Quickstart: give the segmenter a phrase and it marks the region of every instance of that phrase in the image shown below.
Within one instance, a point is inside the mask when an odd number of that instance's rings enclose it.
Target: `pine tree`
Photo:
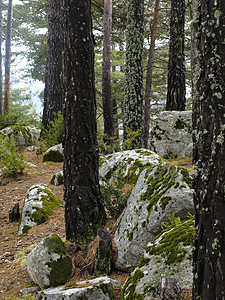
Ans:
[[[224,42],[225,32],[225,6],[223,0],[214,1],[203,0],[195,1],[196,15],[195,21],[196,43],[196,60],[197,64],[195,70],[195,89],[193,117],[194,135],[194,162],[196,165],[193,186],[195,191],[194,196],[194,203],[196,211],[196,232],[194,258],[194,280],[193,299],[202,299],[206,300],[217,299],[225,299],[225,217],[225,124],[225,46]]]
[[[46,67],[45,78],[44,104],[42,123],[45,130],[50,126],[50,122],[54,120],[58,112],[62,110],[63,94],[63,77],[62,70],[63,66],[62,59],[63,44],[62,27],[62,14],[61,16],[62,8],[62,0],[49,0],[48,26],[48,47]],[[43,132],[42,130],[41,136]]]
[[[184,35],[185,13],[185,0],[171,0],[171,8],[170,31],[170,38],[168,72],[168,88],[167,95],[166,110],[170,111],[174,110],[179,111],[185,111],[185,77],[184,54]]]
[[[125,89],[124,112],[124,140],[128,139],[128,134],[129,130],[133,132],[139,131],[139,133],[132,143],[131,148],[141,147],[142,143],[143,117],[143,51],[144,29],[143,25],[144,17],[144,0],[129,0],[128,3],[128,10],[126,35],[126,67],[125,72],[126,80]]]
[[[98,169],[99,165],[98,160],[96,125],[96,106],[94,80],[94,57],[92,27],[91,16],[91,0],[80,0],[74,1],[64,0],[64,29],[65,51],[65,101],[64,118],[65,122],[64,131],[64,194],[65,203],[66,238],[77,243],[84,243],[89,241],[92,236],[95,236],[98,228],[104,224],[105,220],[105,213],[100,192]]]
[[[5,82],[4,101],[4,113],[7,113],[8,109],[9,111],[9,107],[10,87],[10,77],[11,57],[11,46],[12,26],[12,17],[13,9],[12,0],[9,0],[8,2],[8,6],[7,25],[6,41],[5,52]]]

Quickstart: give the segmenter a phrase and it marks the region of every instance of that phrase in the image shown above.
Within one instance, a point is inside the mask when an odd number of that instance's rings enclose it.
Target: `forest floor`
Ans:
[[[64,207],[55,210],[53,215],[44,223],[34,227],[29,230],[26,235],[20,236],[17,234],[19,222],[10,223],[8,215],[10,208],[18,202],[21,210],[23,205],[23,201],[27,191],[33,184],[45,184],[63,200],[63,186],[56,187],[48,183],[54,174],[62,170],[64,164],[60,163],[44,163],[42,160],[42,155],[36,155],[36,151],[31,152],[25,151],[24,156],[25,160],[33,165],[26,168],[24,174],[15,178],[0,178],[0,270],[0,300],[4,297],[14,296],[19,297],[21,288],[36,286],[30,278],[26,269],[26,259],[30,252],[47,234],[54,233],[60,236],[65,242],[67,249],[75,264],[75,275],[71,278],[70,283],[93,278],[92,274],[96,250],[97,243],[96,239],[88,245],[77,246],[65,240],[65,232]],[[113,271],[110,277],[116,280],[122,285],[129,274],[116,271]],[[108,224],[108,229],[113,236],[113,224]],[[116,299],[120,299],[120,292],[119,288],[116,292]],[[114,247],[114,256],[116,255],[116,251]]]

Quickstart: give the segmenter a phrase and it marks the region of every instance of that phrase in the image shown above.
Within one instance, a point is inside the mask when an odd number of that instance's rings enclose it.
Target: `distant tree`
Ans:
[[[193,182],[194,192],[194,204],[196,216],[196,232],[194,256],[194,278],[193,299],[211,300],[212,299],[225,299],[225,217],[225,117],[225,45],[224,41],[225,33],[225,6],[223,0],[201,0],[201,2],[195,0],[195,12],[196,51],[195,86],[193,113],[194,151],[195,174]]]
[[[112,140],[114,133],[113,107],[111,97],[111,75],[110,77],[111,69],[111,37],[112,15],[112,0],[104,0],[104,19],[103,42],[103,53],[102,76],[102,94],[103,106],[104,128],[104,134],[106,135],[105,140],[107,144],[110,144],[110,140]]]
[[[125,89],[124,112],[124,140],[128,139],[128,132],[130,131],[135,132],[139,131],[139,133],[133,141],[131,148],[141,147],[142,143],[143,117],[143,52],[144,30],[144,0],[130,0],[127,7],[128,13],[127,18],[126,41],[126,63],[125,74],[126,78]]]
[[[48,48],[46,66],[45,79],[44,102],[44,106],[42,120],[43,129],[47,129],[56,116],[58,112],[62,110],[63,94],[63,70],[62,57],[63,47],[62,24],[62,0],[49,0],[48,26]],[[41,136],[43,132],[42,129]]]
[[[10,76],[11,56],[11,46],[12,26],[12,17],[13,9],[12,0],[9,0],[8,2],[8,6],[7,25],[6,39],[5,50],[5,83],[4,102],[4,113],[8,113],[7,112],[9,108],[10,87]]]
[[[65,202],[66,238],[77,243],[87,243],[96,233],[98,228],[104,224],[106,217],[100,191],[98,171],[99,164],[97,147],[96,120],[96,107],[94,77],[94,60],[93,41],[91,11],[91,0],[81,0],[73,1],[63,0],[64,21],[65,59],[65,101],[64,118],[65,122],[64,131],[64,196]]]
[[[184,53],[184,35],[185,13],[185,0],[171,0],[171,7],[170,30],[170,41],[169,52],[168,75],[168,88],[167,95],[166,110],[170,111],[174,110],[179,111],[185,111],[185,76]]]
[[[155,50],[155,44],[157,31],[157,27],[159,14],[159,10],[160,0],[155,0],[155,5],[153,21],[151,29],[151,41],[149,51],[148,62],[147,66],[146,83],[145,93],[144,100],[144,118],[143,139],[143,143],[145,148],[149,147],[148,146],[149,135],[150,121],[150,104],[152,87],[153,71],[153,66]]]

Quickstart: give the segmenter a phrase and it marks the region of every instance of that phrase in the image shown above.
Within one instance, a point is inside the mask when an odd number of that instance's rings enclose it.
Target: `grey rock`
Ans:
[[[63,184],[64,183],[63,172],[64,171],[61,171],[59,172],[54,175],[53,176],[50,182],[52,185],[58,186]]]
[[[194,237],[194,222],[189,220],[179,224],[173,228],[166,230],[147,246],[146,250],[137,268],[130,275],[124,285],[123,290],[123,300],[134,292],[145,300],[150,300],[161,299],[160,295],[161,289],[161,282],[162,278],[173,278],[178,279],[181,289],[191,289],[193,280],[192,254],[193,250],[193,246],[188,240],[181,242],[183,236],[188,232],[182,232],[182,225],[187,224],[186,230],[187,230],[191,237]],[[181,240],[179,240],[179,235],[176,235],[180,227],[180,234]],[[135,278],[135,286],[132,287],[133,278]],[[170,244],[172,249],[165,250]],[[175,247],[172,246],[177,239]],[[165,240],[166,238],[167,245],[164,244]],[[190,242],[193,238],[189,238]]]
[[[4,128],[0,131],[0,135],[1,134],[6,137],[9,137],[11,143],[15,142],[15,146],[19,148],[24,148],[33,145],[36,139],[35,138],[35,137],[28,128],[24,126],[15,125]]]
[[[39,290],[41,289],[38,287],[31,287],[29,288],[22,288],[24,289],[20,290],[20,294],[23,296],[26,295],[33,294]]]
[[[160,113],[157,119],[155,124],[150,133],[150,148],[161,156],[166,158],[181,157],[192,157],[192,151],[193,147],[192,138],[192,111],[165,111]]]
[[[194,213],[193,200],[193,191],[188,185],[191,180],[188,176],[188,171],[171,165],[166,162],[162,162],[154,166],[149,166],[142,171],[132,192],[127,202],[127,205],[118,221],[114,239],[118,249],[118,258],[116,264],[117,269],[130,272],[137,266],[141,258],[148,243],[156,237],[162,230],[162,223],[168,221],[168,215],[174,214],[184,220],[189,213]]]
[[[78,282],[75,284],[75,288],[58,287],[58,288],[51,289],[47,289],[43,290],[43,292],[41,296],[43,300],[78,300],[82,299],[93,300],[110,300],[114,299],[113,286],[115,281],[111,279],[108,277],[100,277],[95,279],[87,281]]]
[[[27,230],[31,227],[44,223],[53,212],[54,208],[61,206],[61,202],[57,196],[44,184],[35,185],[28,189],[27,193],[25,197],[21,215],[21,221],[19,225],[19,229],[18,232],[20,235],[27,232]]]
[[[41,289],[52,287],[65,284],[71,276],[73,272],[73,264],[71,259],[67,253],[65,246],[61,239],[55,234],[50,234],[43,239],[31,252],[28,257],[27,262],[27,270],[31,278],[35,283],[39,285]]]
[[[44,153],[43,157],[43,161],[61,162],[63,161],[63,149],[62,144],[57,144],[59,145],[56,145],[50,148]]]

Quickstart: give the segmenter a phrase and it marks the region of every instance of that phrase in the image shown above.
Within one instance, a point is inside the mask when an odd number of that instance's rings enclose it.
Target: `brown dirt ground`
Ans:
[[[26,269],[26,259],[32,248],[44,238],[47,234],[56,233],[65,241],[65,232],[64,207],[55,210],[54,214],[43,224],[31,228],[26,235],[20,237],[17,233],[19,222],[10,223],[8,216],[9,209],[18,202],[21,210],[24,198],[28,189],[33,185],[42,183],[47,184],[58,196],[63,201],[63,186],[55,187],[49,183],[53,175],[62,169],[62,163],[44,163],[42,160],[42,155],[36,155],[36,151],[30,152],[25,151],[24,156],[25,160],[35,165],[27,167],[24,175],[21,175],[16,178],[8,178],[0,179],[0,270],[0,300],[4,297],[13,296],[19,297],[21,288],[36,286],[31,280]],[[92,272],[96,249],[96,239],[88,245],[78,246],[67,241],[65,243],[70,254],[75,263],[75,273],[69,283],[76,282],[87,279],[93,278]],[[128,275],[128,274],[115,271],[109,276],[123,285]],[[113,234],[113,226],[109,226],[108,230]],[[120,289],[116,293],[116,299],[119,299]],[[114,256],[116,255],[116,251],[114,247]]]

